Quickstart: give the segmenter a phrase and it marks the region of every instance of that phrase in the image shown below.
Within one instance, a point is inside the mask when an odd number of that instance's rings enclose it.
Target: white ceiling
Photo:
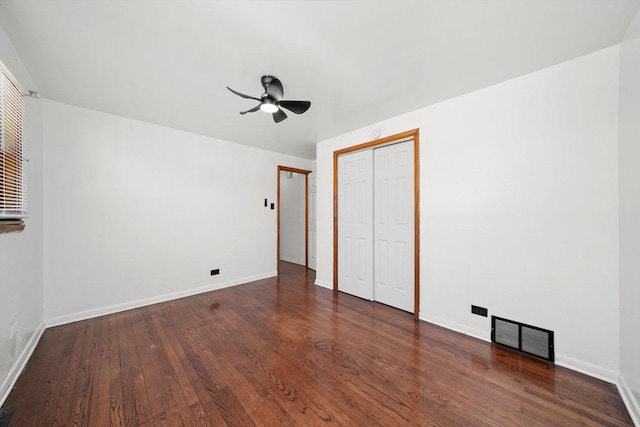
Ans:
[[[315,143],[357,128],[558,63],[619,43],[640,2],[640,0],[504,0],[346,1],[46,0],[0,0],[0,23],[21,56],[43,97],[178,129],[311,159],[315,158]],[[301,116],[291,113],[286,121],[276,125],[269,114],[259,112],[242,116],[237,113],[255,106],[255,101],[239,98],[226,90],[225,85],[257,97],[263,92],[259,78],[265,74],[277,75],[283,83],[286,99],[312,100],[311,110]]]

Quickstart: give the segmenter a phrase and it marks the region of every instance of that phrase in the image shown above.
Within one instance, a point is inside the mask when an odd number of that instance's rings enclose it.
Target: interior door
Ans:
[[[373,197],[373,158],[372,149],[345,154],[338,158],[338,254],[338,290],[366,299],[373,300],[373,211],[372,207]]]
[[[316,237],[317,223],[316,217],[317,213],[317,207],[316,203],[317,199],[316,181],[316,177],[315,173],[308,174],[309,182],[309,227],[308,268],[316,271],[316,259],[317,241]]]
[[[375,248],[374,277],[375,281],[374,300],[410,312],[414,309],[414,195],[414,161],[413,140],[374,149],[374,222]]]

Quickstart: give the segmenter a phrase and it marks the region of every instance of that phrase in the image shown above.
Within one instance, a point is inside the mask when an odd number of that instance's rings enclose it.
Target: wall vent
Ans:
[[[521,352],[554,362],[554,332],[552,331],[494,316],[492,316],[492,322],[491,341],[512,348]]]

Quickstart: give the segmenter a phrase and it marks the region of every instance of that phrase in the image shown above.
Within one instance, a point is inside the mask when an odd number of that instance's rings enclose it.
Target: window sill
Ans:
[[[25,227],[24,221],[20,220],[0,220],[0,234],[4,233],[19,232],[23,231]]]

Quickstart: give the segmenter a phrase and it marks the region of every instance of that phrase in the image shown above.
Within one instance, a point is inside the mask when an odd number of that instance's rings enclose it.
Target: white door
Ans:
[[[375,247],[374,278],[375,282],[374,299],[385,304],[407,311],[414,312],[414,232],[414,157],[413,140],[374,149],[374,225]]]
[[[343,155],[338,158],[338,290],[369,300],[373,299],[373,159],[372,149]]]
[[[309,181],[309,207],[308,205],[309,224],[308,255],[308,268],[316,271],[316,234],[317,224],[316,220],[317,210],[316,199],[317,201],[316,188],[316,177],[315,173],[311,173],[308,175]]]

